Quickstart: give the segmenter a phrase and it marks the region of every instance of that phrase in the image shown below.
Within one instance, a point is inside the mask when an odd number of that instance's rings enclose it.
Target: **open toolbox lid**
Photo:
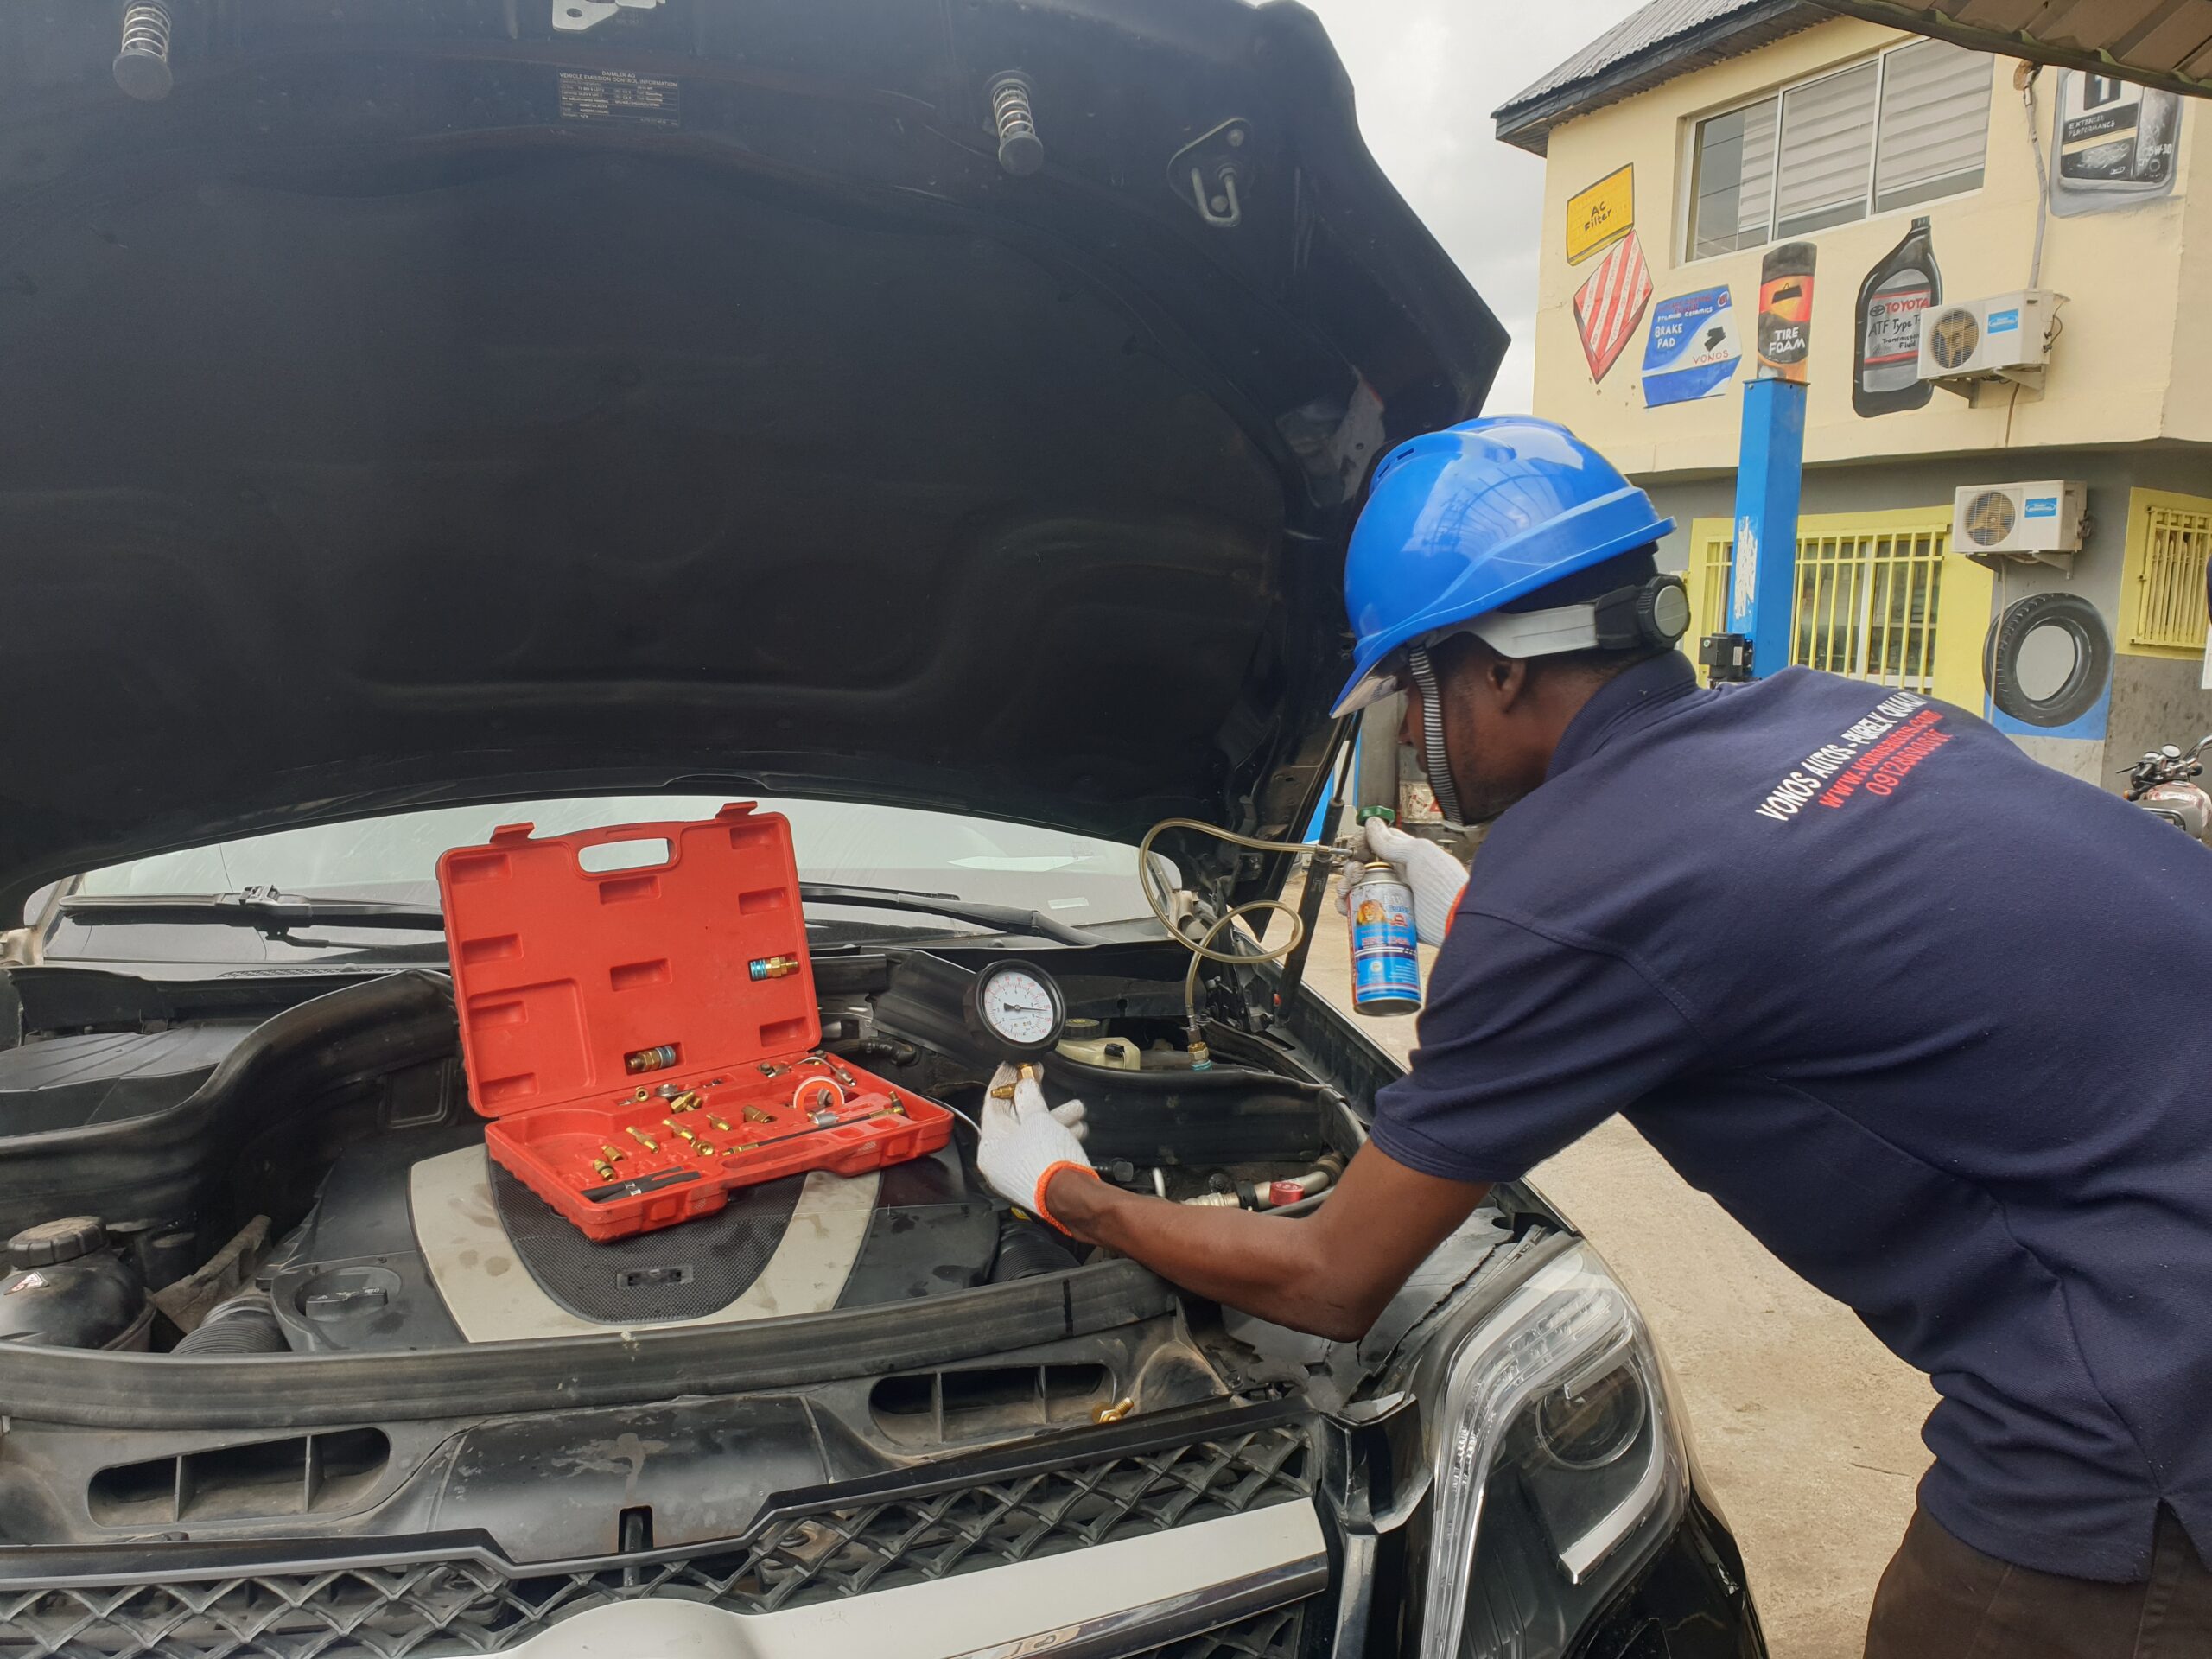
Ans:
[[[529,823],[499,827],[486,845],[448,850],[437,865],[466,1068],[477,1111],[491,1118],[608,1096],[658,1073],[735,1069],[817,1047],[820,1027],[788,819],[747,803],[727,804],[713,820],[627,825],[537,839]],[[629,1069],[628,1056],[667,1046],[675,1057],[642,1074]],[[665,855],[636,863],[636,843],[665,842]],[[755,977],[756,964],[796,958],[775,977]],[[618,847],[629,855],[588,855]]]

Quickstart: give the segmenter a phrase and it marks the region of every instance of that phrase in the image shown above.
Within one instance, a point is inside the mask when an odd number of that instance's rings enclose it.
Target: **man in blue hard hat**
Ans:
[[[1382,826],[1367,833],[1414,888],[1420,933],[1440,946],[1409,1075],[1376,1093],[1370,1140],[1317,1214],[1301,1220],[1166,1204],[1093,1179],[1076,1136],[1029,1084],[986,1122],[979,1161],[994,1185],[1077,1236],[1128,1254],[1198,1294],[1295,1328],[1354,1338],[1484,1197],[1616,1113],[1808,1281],[1844,1301],[1942,1395],[1923,1433],[1936,1459],[1871,1618],[1866,1653],[2040,1659],[2212,1652],[2212,855],[2119,798],[2042,766],[1975,716],[1910,692],[1793,668],[1747,685],[1703,690],[1675,645],[1689,620],[1678,581],[1655,573],[1656,543],[1672,527],[1609,463],[1554,424],[1510,417],[1476,421],[1402,444],[1379,467],[1346,563],[1356,661],[1340,710],[1395,690],[1445,815],[1491,824],[1471,878],[1438,847]]]

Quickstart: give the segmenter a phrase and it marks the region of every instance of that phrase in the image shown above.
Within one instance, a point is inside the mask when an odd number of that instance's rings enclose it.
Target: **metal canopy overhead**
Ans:
[[[1933,4],[1911,3],[1911,0],[1820,0],[1828,9],[1982,50],[2093,72],[2196,96],[2212,95],[2212,0],[1938,0]]]

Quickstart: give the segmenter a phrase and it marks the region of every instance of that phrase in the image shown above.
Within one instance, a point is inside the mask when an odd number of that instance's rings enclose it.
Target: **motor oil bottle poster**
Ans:
[[[2108,76],[2070,69],[2059,73],[2050,188],[2050,211],[2062,218],[2110,211],[2168,196],[2175,184],[2183,101],[2177,93],[2133,85]]]
[[[1869,270],[1859,290],[1853,396],[1854,410],[1864,418],[1926,406],[1932,396],[1933,385],[1917,378],[1922,315],[1942,297],[1941,276],[1934,252],[1930,219],[1919,216],[1897,245]]]
[[[1757,333],[1758,377],[1805,383],[1808,373],[1809,340],[1816,247],[1808,242],[1792,242],[1776,248],[1766,255],[1762,264],[1759,313]]]
[[[1646,407],[1657,407],[1719,395],[1735,374],[1742,354],[1734,320],[1731,289],[1725,285],[1668,298],[1654,307],[1642,365],[1642,387]]]

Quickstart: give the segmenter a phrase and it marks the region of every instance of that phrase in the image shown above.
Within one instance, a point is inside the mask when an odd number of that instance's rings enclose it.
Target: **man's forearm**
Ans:
[[[1363,1335],[1415,1266],[1481,1202],[1488,1187],[1419,1173],[1370,1146],[1358,1152],[1316,1212],[1302,1217],[1263,1215],[1228,1208],[1188,1206],[1120,1191],[1084,1173],[1063,1171],[1051,1178],[1044,1199],[1052,1216],[1080,1239],[1119,1251],[1192,1293],[1292,1328],[1344,1341]]]
[[[1197,1294],[1289,1327],[1342,1340],[1363,1334],[1379,1310],[1357,1299],[1351,1283],[1325,1270],[1319,1219],[1264,1216],[1230,1208],[1193,1207],[1122,1191],[1084,1174],[1064,1172],[1052,1179],[1046,1198],[1054,1217],[1079,1238],[1135,1259],[1173,1282]]]

